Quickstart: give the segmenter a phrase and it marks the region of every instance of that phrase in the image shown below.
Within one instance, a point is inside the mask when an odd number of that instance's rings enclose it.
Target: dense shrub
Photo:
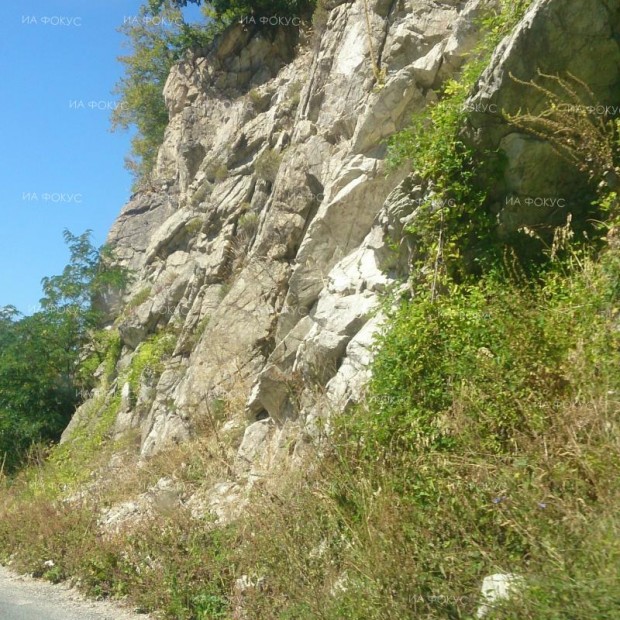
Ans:
[[[515,27],[532,0],[501,0],[497,10],[489,10],[481,20],[484,37],[472,52],[459,77],[447,81],[439,101],[414,117],[408,127],[392,136],[389,142],[389,160],[393,166],[407,162],[428,187],[428,200],[418,206],[418,214],[407,230],[415,239],[417,247],[417,268],[422,273],[432,273],[435,289],[446,283],[446,279],[460,281],[466,280],[472,273],[475,277],[495,262],[502,253],[502,245],[492,235],[496,220],[486,204],[488,184],[499,176],[503,162],[496,152],[479,153],[462,137],[462,129],[468,114],[466,101],[497,45]]]
[[[61,275],[43,279],[44,297],[40,300],[41,310],[29,316],[21,316],[11,307],[0,310],[0,463],[8,471],[14,470],[22,461],[29,447],[36,442],[57,440],[83,396],[83,390],[92,387],[92,377],[88,376],[93,364],[86,373],[80,366],[80,354],[92,331],[101,325],[102,315],[95,307],[94,300],[103,297],[110,288],[123,288],[128,275],[122,270],[111,265],[108,250],[96,250],[90,242],[90,231],[76,237],[66,230],[65,239],[71,252],[71,260]]]

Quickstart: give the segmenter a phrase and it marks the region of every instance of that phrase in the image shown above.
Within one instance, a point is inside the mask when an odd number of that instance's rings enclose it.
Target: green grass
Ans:
[[[471,53],[459,75],[447,81],[438,102],[413,117],[410,125],[389,139],[388,160],[393,167],[408,163],[427,188],[432,188],[423,204],[418,205],[417,216],[406,232],[415,239],[417,250],[416,265],[418,273],[431,274],[434,289],[438,289],[449,280],[466,280],[477,275],[495,261],[502,250],[492,238],[496,218],[488,209],[486,203],[488,185],[500,176],[503,162],[497,152],[479,152],[463,137],[462,130],[469,113],[466,102],[500,41],[513,30],[531,3],[531,0],[501,0],[497,10],[490,10],[480,19],[483,35],[480,42]],[[430,277],[418,275],[419,280]]]
[[[137,292],[129,301],[126,306],[126,309],[132,309],[137,307],[141,305],[148,300],[151,296],[152,291],[152,287],[150,285],[144,287]]]
[[[517,573],[524,579],[521,592],[489,613],[488,620],[610,620],[620,617],[620,590],[617,579],[620,556],[620,255],[615,194],[600,197],[601,211],[607,219],[597,242],[583,247],[572,241],[568,225],[556,231],[553,247],[532,265],[521,262],[511,253],[505,261],[489,260],[463,278],[463,259],[475,236],[482,252],[495,248],[492,226],[475,226],[474,211],[485,199],[484,175],[460,173],[476,156],[459,138],[467,94],[490,52],[530,3],[502,2],[502,11],[485,19],[489,36],[465,70],[461,81],[448,83],[444,98],[421,123],[395,138],[396,156],[412,159],[423,179],[433,181],[440,197],[461,205],[443,219],[430,209],[411,233],[417,235],[422,265],[435,269],[439,250],[453,267],[441,272],[441,287],[420,278],[408,300],[386,299],[388,322],[378,338],[365,402],[334,419],[329,446],[285,477],[256,481],[250,503],[233,525],[214,529],[209,519],[194,519],[181,507],[171,515],[157,515],[104,535],[97,522],[102,510],[147,489],[161,476],[173,477],[192,489],[224,479],[230,470],[236,446],[224,446],[216,431],[220,414],[235,415],[234,405],[223,401],[198,440],[170,448],[140,469],[126,467],[123,479],[91,484],[117,447],[109,437],[119,404],[118,389],[95,403],[71,442],[52,450],[50,459],[5,482],[0,497],[0,558],[12,558],[16,567],[56,581],[74,575],[91,595],[126,597],[143,610],[160,610],[165,618],[184,620],[227,618],[290,620],[473,620],[483,577],[495,573]],[[129,382],[135,394],[143,381],[156,381],[175,345],[175,335],[162,331],[140,345],[116,386]],[[112,386],[121,345],[115,332],[97,360],[105,359],[105,387]],[[281,158],[268,149],[257,162],[257,173],[273,181]],[[256,584],[240,594],[234,582],[244,575]],[[195,331],[196,342],[208,323],[205,317]],[[437,232],[443,226],[445,245],[439,248]],[[254,230],[251,218],[239,228]]]
[[[81,589],[92,596],[101,597],[129,598],[137,608],[145,612],[157,610],[163,613],[163,617],[178,620],[201,620],[227,618],[230,605],[225,592],[231,589],[231,566],[227,560],[227,545],[234,546],[234,532],[229,530],[209,531],[203,524],[200,528],[182,511],[172,517],[158,517],[125,531],[110,532],[105,536],[99,535],[92,504],[85,502],[65,506],[31,500],[28,514],[5,510],[0,528],[3,560],[8,559],[7,550],[22,545],[21,552],[13,555],[13,567],[56,582],[72,576],[79,577]],[[53,569],[47,568],[45,562],[54,561]],[[29,531],[38,533],[32,540]]]
[[[153,335],[139,345],[132,359],[128,370],[118,382],[122,385],[125,381],[129,382],[133,394],[137,394],[141,381],[148,381],[154,384],[164,370],[164,360],[171,355],[176,345],[176,336],[168,331],[162,331]]]
[[[319,471],[306,476],[276,498],[262,498],[252,518],[252,538],[240,552],[240,562],[255,561],[244,570],[266,576],[270,595],[257,592],[251,601],[249,618],[341,618],[471,618],[477,609],[479,588],[485,575],[510,571],[524,576],[526,589],[519,601],[493,613],[493,619],[613,618],[620,609],[620,593],[615,582],[620,546],[618,540],[620,497],[620,462],[618,416],[620,411],[619,338],[616,328],[617,315],[618,253],[610,250],[600,262],[579,255],[542,275],[536,282],[521,283],[494,273],[473,286],[437,300],[415,299],[400,306],[379,343],[367,405],[339,419],[332,452],[317,465]]]

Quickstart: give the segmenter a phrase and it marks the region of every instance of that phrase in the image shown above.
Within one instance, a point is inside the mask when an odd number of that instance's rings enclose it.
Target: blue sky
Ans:
[[[130,194],[131,176],[124,168],[124,159],[129,150],[130,133],[110,133],[110,110],[116,103],[111,91],[123,72],[117,56],[127,51],[122,48],[123,37],[116,29],[137,14],[141,0],[1,0],[0,5],[0,59],[1,66],[0,133],[2,141],[0,154],[0,306],[11,304],[26,314],[36,309],[41,294],[40,279],[61,272],[69,257],[61,233],[67,228],[76,235],[92,228],[94,242],[101,246],[113,221]],[[189,12],[190,19],[198,15],[197,7]]]

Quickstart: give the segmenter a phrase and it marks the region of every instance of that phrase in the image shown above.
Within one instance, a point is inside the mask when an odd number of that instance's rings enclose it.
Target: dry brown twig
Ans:
[[[545,98],[547,106],[538,115],[529,111],[524,113],[520,110],[515,114],[504,113],[505,118],[516,127],[549,143],[560,156],[586,174],[590,179],[603,178],[608,173],[617,172],[614,165],[614,153],[617,140],[617,127],[615,122],[608,118],[608,108],[599,103],[589,86],[571,73],[567,73],[567,78],[546,74],[538,71],[540,82],[534,80],[526,81],[518,79],[511,72],[510,77],[514,82],[542,94]]]

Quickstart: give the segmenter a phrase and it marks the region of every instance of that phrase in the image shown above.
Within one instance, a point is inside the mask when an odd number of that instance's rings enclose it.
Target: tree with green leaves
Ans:
[[[126,37],[130,53],[118,58],[125,67],[125,74],[117,84],[114,91],[120,98],[119,104],[112,114],[112,129],[127,129],[133,125],[138,131],[132,139],[132,154],[126,161],[127,168],[134,174],[136,188],[148,178],[156,162],[157,152],[163,140],[165,130],[169,119],[163,95],[163,89],[173,64],[179,60],[188,49],[200,48],[208,44],[213,38],[213,28],[207,24],[203,26],[190,25],[185,22],[179,7],[171,0],[161,0],[156,9],[146,5],[142,6],[136,19],[124,24],[120,30]]]
[[[44,295],[40,302],[41,310],[30,316],[22,316],[12,305],[0,309],[0,464],[7,472],[16,469],[33,443],[57,440],[80,401],[79,356],[92,331],[101,325],[102,313],[95,309],[95,301],[112,289],[123,289],[127,280],[127,273],[122,268],[113,265],[111,251],[104,248],[98,250],[92,245],[89,230],[78,237],[65,230],[64,236],[70,251],[70,261],[61,275],[45,278],[42,283]]]
[[[232,19],[242,16],[252,15],[261,16],[300,16],[316,5],[316,0],[211,0],[203,3],[215,19]],[[156,14],[167,4],[169,0],[149,0],[149,9]],[[171,4],[177,8],[185,7],[189,4],[203,5],[202,0],[171,0]]]
[[[162,6],[166,3],[166,0],[149,0],[149,6],[150,10],[156,14],[160,11]],[[172,4],[178,8],[181,7],[185,7],[189,4],[193,4],[200,5],[203,0],[173,0]]]
[[[119,105],[112,114],[112,129],[127,129],[133,126],[138,130],[132,140],[132,152],[125,165],[135,176],[134,190],[149,185],[149,181],[169,119],[163,95],[163,90],[171,68],[188,50],[204,48],[211,44],[216,35],[233,22],[249,16],[304,16],[316,5],[316,0],[213,0],[206,2],[199,0],[147,0],[140,10],[138,16],[121,27],[121,32],[126,35],[130,53],[119,58],[125,67],[125,73],[113,91],[120,97]],[[181,9],[191,4],[202,5],[206,23],[201,25],[185,23]]]
[[[118,58],[125,66],[125,75],[115,87],[115,93],[120,95],[120,104],[114,111],[112,117],[112,129],[127,129],[131,126],[135,126],[138,132],[132,139],[132,156],[126,160],[126,164],[137,179],[144,178],[152,169],[155,163],[157,151],[163,140],[165,128],[168,122],[168,115],[163,96],[163,89],[170,70],[175,60],[174,55],[168,44],[168,35],[162,19],[157,23],[152,20],[148,20],[149,14],[146,8],[142,7],[137,20],[124,25],[121,30],[127,37],[131,53]],[[180,15],[167,10],[166,15],[174,22]]]

